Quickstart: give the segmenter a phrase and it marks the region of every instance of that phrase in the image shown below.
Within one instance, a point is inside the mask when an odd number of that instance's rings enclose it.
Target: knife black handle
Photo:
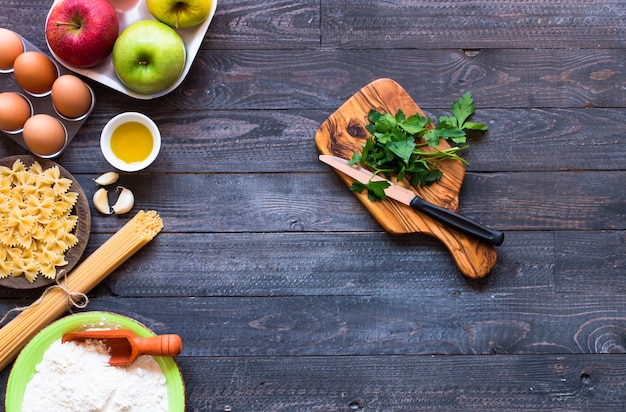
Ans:
[[[464,233],[471,235],[487,243],[499,246],[504,242],[504,233],[484,226],[468,218],[453,212],[449,210],[430,203],[417,196],[410,201],[410,206],[436,220]]]

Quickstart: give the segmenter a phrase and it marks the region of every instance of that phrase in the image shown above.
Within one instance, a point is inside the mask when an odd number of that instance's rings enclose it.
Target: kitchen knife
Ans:
[[[502,244],[504,239],[504,233],[495,230],[482,225],[468,218],[444,208],[425,201],[410,190],[372,173],[370,171],[359,166],[351,166],[348,160],[334,156],[324,155],[320,155],[319,159],[323,162],[329,165],[359,182],[366,184],[370,181],[385,181],[389,183],[389,187],[384,189],[386,196],[411,207],[440,222],[452,228],[475,237],[485,242],[498,246]]]

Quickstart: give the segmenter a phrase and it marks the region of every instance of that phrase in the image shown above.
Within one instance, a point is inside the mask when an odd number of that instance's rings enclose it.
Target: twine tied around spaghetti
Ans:
[[[60,289],[66,294],[69,308],[74,307],[80,309],[87,307],[89,300],[86,294],[69,290],[65,283],[65,279],[68,273],[64,270],[61,270],[55,280],[55,284],[47,288],[37,300],[28,306],[17,307],[9,310],[0,320],[0,324],[4,323],[10,315],[16,312],[22,312],[31,307],[36,305],[42,301],[48,293],[56,289]]]

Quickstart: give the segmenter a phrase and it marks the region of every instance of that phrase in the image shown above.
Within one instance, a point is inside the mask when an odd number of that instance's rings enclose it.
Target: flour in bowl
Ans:
[[[168,411],[168,405],[166,379],[158,364],[151,356],[140,356],[129,366],[112,366],[108,363],[110,356],[104,343],[99,340],[88,340],[81,343],[70,341],[63,344],[60,340],[53,343],[45,353],[41,362],[37,365],[35,374],[26,387],[21,412],[52,412],[56,411],[73,412],[103,412]]]

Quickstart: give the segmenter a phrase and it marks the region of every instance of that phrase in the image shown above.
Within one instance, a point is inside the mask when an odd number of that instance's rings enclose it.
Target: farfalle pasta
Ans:
[[[0,166],[0,278],[24,276],[29,282],[33,282],[40,274],[49,279],[54,279],[56,275],[56,268],[66,265],[65,253],[79,242],[75,233],[78,219],[72,212],[78,199],[78,193],[70,191],[72,180],[62,177],[58,165],[44,170],[36,160],[28,169],[19,158],[13,163],[12,167]]]

